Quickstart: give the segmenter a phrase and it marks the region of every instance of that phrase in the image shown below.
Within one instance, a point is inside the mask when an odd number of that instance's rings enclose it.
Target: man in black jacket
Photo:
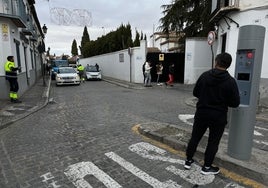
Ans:
[[[199,99],[196,105],[196,111],[194,119],[194,123],[191,138],[189,142],[186,150],[186,154],[187,158],[184,165],[185,169],[190,169],[192,163],[194,162],[193,157],[197,147],[208,127],[209,131],[209,136],[204,158],[204,164],[202,168],[201,173],[206,175],[213,174],[218,174],[221,170],[217,167],[212,166],[216,153],[217,153],[220,140],[224,132],[225,125],[227,124],[227,115],[228,107],[238,107],[240,103],[240,100],[238,88],[235,79],[228,74],[227,68],[231,65],[232,59],[231,55],[227,53],[222,53],[217,55],[215,59],[215,68],[211,70],[205,72],[199,77],[193,91],[193,95]]]

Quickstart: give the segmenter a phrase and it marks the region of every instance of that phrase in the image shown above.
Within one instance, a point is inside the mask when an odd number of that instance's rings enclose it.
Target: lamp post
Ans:
[[[43,60],[43,56],[41,56],[41,54],[43,54],[45,51],[45,43],[43,39],[42,43],[43,41],[43,45],[41,50],[40,51],[41,53],[40,53],[40,57],[42,65],[41,67],[43,80],[43,85],[46,86],[45,77],[45,68],[44,64],[45,65]],[[47,35],[47,30],[48,30],[47,26],[44,24],[42,28],[42,31],[44,35],[43,35],[45,39],[45,37],[46,33]]]
[[[48,30],[47,26],[44,24],[42,28],[42,32],[43,30],[44,35],[47,34],[47,30]]]
[[[103,27],[101,27],[103,31],[103,36],[105,36],[105,27],[101,26]]]

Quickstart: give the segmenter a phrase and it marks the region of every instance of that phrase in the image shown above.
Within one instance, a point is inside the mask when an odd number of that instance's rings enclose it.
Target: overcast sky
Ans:
[[[135,37],[135,29],[142,32],[149,38],[159,25],[159,19],[163,17],[161,5],[170,4],[172,0],[67,0],[36,0],[35,6],[41,27],[45,24],[49,28],[45,37],[46,48],[50,47],[52,54],[60,55],[65,54],[71,55],[71,48],[72,42],[75,38],[79,47],[83,33],[84,26],[77,26],[80,19],[76,22],[74,21],[70,21],[70,17],[77,18],[78,13],[84,13],[86,23],[88,23],[87,29],[91,40],[95,40],[99,37],[112,31],[114,31],[122,24],[130,24],[133,32],[133,37]],[[67,24],[63,25],[65,21]]]

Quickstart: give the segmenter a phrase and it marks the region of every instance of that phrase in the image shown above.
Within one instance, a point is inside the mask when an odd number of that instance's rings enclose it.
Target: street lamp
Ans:
[[[103,37],[105,34],[105,27],[101,27],[103,30]]]
[[[41,55],[44,51],[45,53],[45,47],[44,38],[42,41],[42,46],[43,44],[42,48],[43,47],[41,51],[40,49],[41,54],[40,52],[40,57],[42,64],[41,68],[42,70],[43,84],[45,86],[46,86],[45,77],[45,65],[43,61],[43,59]],[[45,36],[47,34],[47,30],[48,30],[47,26],[44,24],[42,28],[42,30]]]
[[[45,24],[44,24],[42,28],[43,33],[46,34],[48,29]]]

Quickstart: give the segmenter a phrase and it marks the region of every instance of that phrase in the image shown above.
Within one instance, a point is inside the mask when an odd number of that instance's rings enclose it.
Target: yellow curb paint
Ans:
[[[255,181],[247,178],[235,173],[228,170],[224,168],[221,168],[221,174],[226,177],[231,179],[244,185],[254,188],[265,188],[266,186]]]
[[[233,172],[229,171],[228,170],[221,167],[220,169],[223,176],[233,180],[233,181],[238,182],[246,186],[248,186],[254,188],[265,188],[266,186],[248,178],[242,176]],[[132,127],[132,131],[136,134],[141,136],[143,140],[144,140],[150,143],[168,151],[174,154],[176,154],[183,158],[185,158],[185,152],[173,149],[173,148],[167,145],[162,143],[163,142],[156,141],[145,136],[139,133],[138,129],[139,129],[141,124],[137,124]]]

